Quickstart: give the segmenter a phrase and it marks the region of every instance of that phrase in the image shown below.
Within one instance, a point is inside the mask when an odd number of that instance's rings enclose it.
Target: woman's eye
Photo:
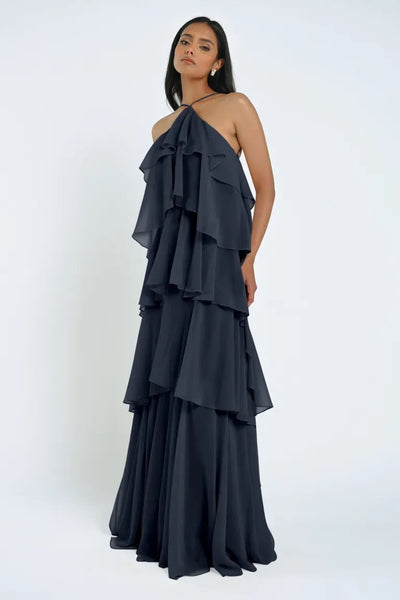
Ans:
[[[180,40],[180,43],[184,45],[187,45],[188,43],[188,41],[183,39],[184,40]],[[205,50],[208,51],[210,50],[210,48],[206,46],[200,46],[200,48]]]

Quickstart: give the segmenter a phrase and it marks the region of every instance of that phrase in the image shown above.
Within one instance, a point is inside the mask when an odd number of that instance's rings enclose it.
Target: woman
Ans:
[[[173,41],[165,83],[166,96],[175,112],[157,121],[152,129],[153,143],[140,166],[147,186],[132,237],[147,249],[147,266],[139,302],[141,321],[131,373],[124,401],[134,415],[124,471],[110,519],[111,548],[136,548],[137,561],[154,561],[166,569],[170,578],[206,573],[213,567],[223,576],[241,575],[244,569],[256,571],[255,563],[268,564],[276,559],[274,539],[266,523],[260,483],[256,429],[256,414],[273,407],[248,323],[249,309],[257,289],[253,262],[267,226],[274,198],[273,177],[263,130],[254,107],[244,94],[235,92],[227,40],[219,23],[200,16],[182,26]],[[244,151],[257,193],[255,202],[238,157]],[[253,221],[250,212],[255,204]]]

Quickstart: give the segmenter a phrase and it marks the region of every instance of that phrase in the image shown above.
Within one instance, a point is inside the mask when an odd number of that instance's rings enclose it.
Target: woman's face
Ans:
[[[205,23],[200,22],[191,24],[183,30],[175,48],[174,59],[174,68],[183,76],[191,76],[200,78],[208,75],[212,69],[219,69],[223,63],[223,59],[217,60],[218,49],[216,36],[212,28]],[[190,60],[184,60],[187,56]]]

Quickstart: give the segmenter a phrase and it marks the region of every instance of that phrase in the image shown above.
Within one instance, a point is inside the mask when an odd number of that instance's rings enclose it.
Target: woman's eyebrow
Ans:
[[[205,41],[210,43],[210,44],[214,45],[214,43],[210,40],[206,38],[200,38],[199,37],[200,41]],[[181,37],[186,36],[192,38],[194,37],[190,34],[186,33],[184,35],[183,33]]]

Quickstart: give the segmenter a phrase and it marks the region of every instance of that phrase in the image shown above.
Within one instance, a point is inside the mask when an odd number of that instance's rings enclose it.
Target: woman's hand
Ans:
[[[253,303],[256,289],[257,289],[254,270],[254,261],[251,259],[246,257],[241,267],[244,281],[246,287],[247,299],[247,303],[249,307]]]

